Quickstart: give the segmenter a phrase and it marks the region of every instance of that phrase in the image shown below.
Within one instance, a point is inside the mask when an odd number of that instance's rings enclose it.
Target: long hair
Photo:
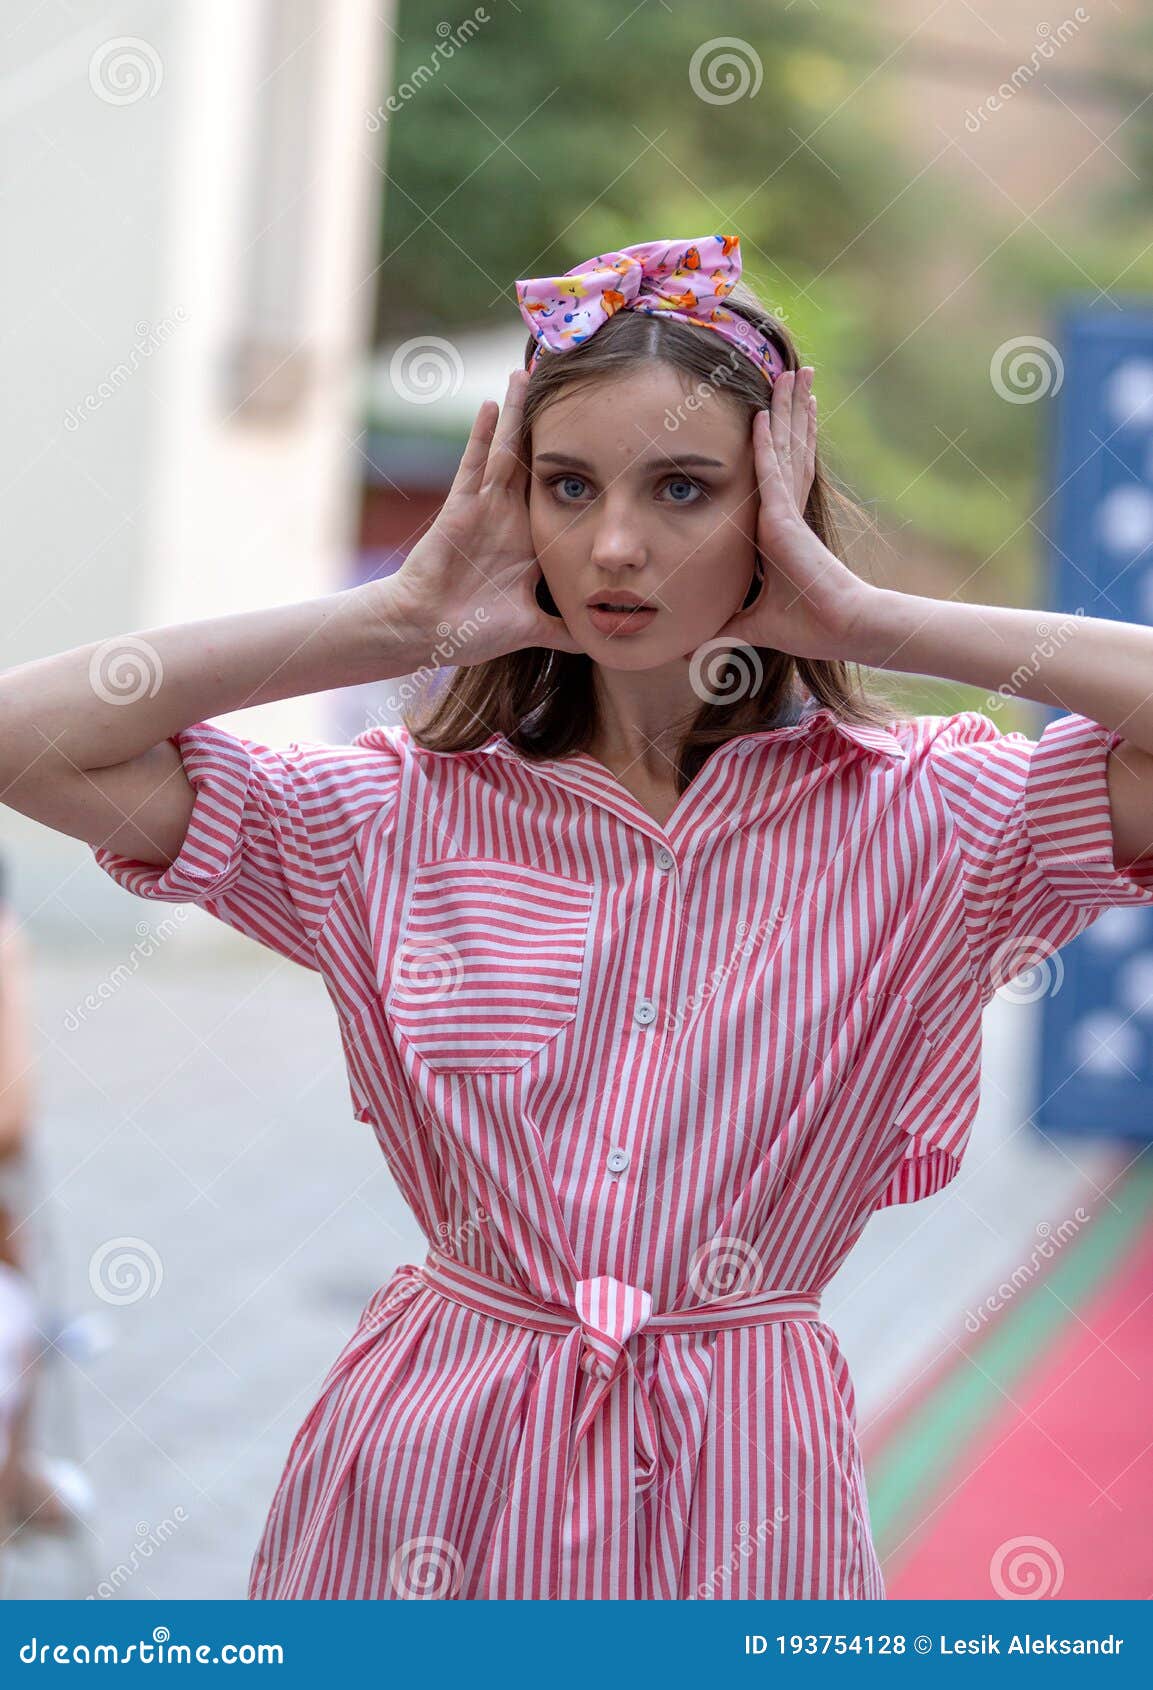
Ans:
[[[592,659],[588,655],[533,646],[455,670],[446,684],[427,688],[403,718],[416,745],[440,751],[473,750],[496,732],[527,757],[547,759],[587,750],[595,741],[598,723]],[[793,723],[809,708],[825,706],[849,724],[883,726],[905,716],[893,697],[850,672],[850,666],[839,659],[809,660],[764,647],[734,644],[732,658],[715,665],[702,689],[708,695],[684,727],[676,761],[676,791],[681,794],[715,748],[736,735]],[[560,395],[623,375],[657,358],[681,374],[687,393],[719,390],[744,411],[751,429],[753,413],[770,407],[770,383],[748,358],[720,336],[690,324],[626,309],[618,312],[582,344],[559,355],[544,350],[526,388],[520,450],[529,463],[533,422]],[[860,521],[864,516],[856,502],[832,486],[818,459],[804,517],[826,547],[840,557],[841,539],[833,508]],[[790,332],[741,280],[724,303],[773,338],[792,371],[801,366]],[[537,587],[538,603],[555,615],[556,608],[543,577]],[[529,335],[523,357],[527,369],[536,343]]]

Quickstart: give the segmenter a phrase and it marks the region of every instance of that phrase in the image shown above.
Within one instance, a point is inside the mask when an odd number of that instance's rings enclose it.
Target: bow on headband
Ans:
[[[705,236],[689,242],[655,241],[592,257],[560,276],[517,280],[517,306],[537,341],[529,368],[535,368],[543,346],[554,352],[566,352],[583,343],[619,310],[630,309],[653,315],[676,317],[718,333],[749,356],[770,382],[787,367],[776,345],[741,316],[719,303],[733,288],[742,271],[738,236]]]

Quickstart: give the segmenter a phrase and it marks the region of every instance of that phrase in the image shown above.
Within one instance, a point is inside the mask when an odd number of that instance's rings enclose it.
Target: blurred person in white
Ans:
[[[27,1008],[29,948],[9,899],[0,859],[0,1570],[12,1538],[21,1531],[66,1529],[91,1510],[93,1492],[76,1463],[46,1454],[34,1448],[33,1419],[37,1387],[42,1387],[45,1340],[39,1319],[39,1302],[30,1271],[29,1209],[30,1161],[34,1111],[33,1064]]]

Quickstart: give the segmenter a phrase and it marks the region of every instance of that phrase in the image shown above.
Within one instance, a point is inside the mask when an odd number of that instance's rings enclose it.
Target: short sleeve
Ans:
[[[1119,866],[1115,862],[1107,774],[1109,753],[1124,737],[1079,714],[1067,714],[1049,722],[1036,742],[1020,732],[1003,733],[987,715],[972,710],[949,717],[926,751],[926,766],[955,823],[971,966],[985,1002],[1005,983],[1071,940],[1108,907],[1153,903],[1153,854]]]
[[[143,862],[94,846],[95,862],[121,886],[137,896],[166,902],[195,904],[238,931],[306,967],[317,968],[315,945],[364,823],[396,800],[401,756],[386,732],[374,732],[347,746],[300,741],[275,749],[205,721],[172,734],[194,793],[194,805],[181,849],[167,868]]]

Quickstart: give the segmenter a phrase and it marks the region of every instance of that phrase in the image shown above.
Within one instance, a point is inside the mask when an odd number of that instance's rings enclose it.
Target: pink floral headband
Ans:
[[[651,315],[675,317],[716,332],[751,358],[771,383],[786,367],[778,346],[742,317],[717,302],[731,292],[742,271],[738,236],[709,236],[690,241],[653,241],[592,257],[560,276],[517,280],[517,306],[536,339],[529,368],[535,369],[543,347],[562,353],[582,344],[619,310],[632,309]]]

